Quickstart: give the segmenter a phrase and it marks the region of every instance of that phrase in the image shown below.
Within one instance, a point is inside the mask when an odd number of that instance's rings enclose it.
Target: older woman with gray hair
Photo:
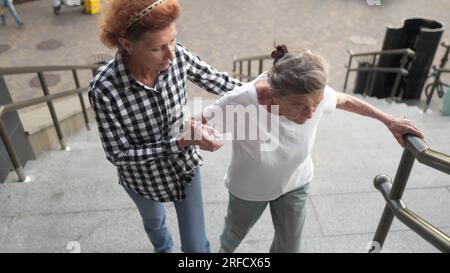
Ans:
[[[275,232],[270,252],[299,252],[301,235],[305,217],[305,204],[307,199],[309,185],[313,178],[313,164],[311,155],[319,122],[323,114],[338,108],[376,119],[385,124],[400,144],[404,144],[402,138],[403,134],[412,134],[422,137],[422,133],[407,119],[394,117],[379,110],[370,104],[349,95],[337,92],[327,85],[327,66],[321,57],[308,51],[293,54],[288,52],[286,46],[278,46],[272,53],[275,63],[269,72],[227,94],[203,112],[203,121],[220,129],[222,123],[242,113],[233,113],[228,106],[232,105],[258,106],[258,110],[278,118],[271,125],[272,130],[264,130],[266,119],[249,118],[259,125],[257,139],[234,139],[232,146],[232,157],[225,179],[225,184],[229,191],[229,203],[223,231],[220,237],[221,252],[233,252],[269,205]],[[275,141],[276,147],[270,150],[263,149],[265,140]],[[232,130],[238,130],[243,127],[226,126]],[[219,110],[227,115],[214,115]]]

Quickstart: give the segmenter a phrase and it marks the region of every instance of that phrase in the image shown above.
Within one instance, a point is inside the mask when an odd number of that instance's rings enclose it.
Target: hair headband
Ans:
[[[127,25],[127,29],[132,25],[144,17],[148,14],[156,7],[160,5],[167,0],[158,0],[150,5],[139,12],[138,12],[132,17],[130,19]]]

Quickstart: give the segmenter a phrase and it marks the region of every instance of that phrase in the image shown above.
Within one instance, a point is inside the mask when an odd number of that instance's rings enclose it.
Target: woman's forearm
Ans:
[[[393,120],[393,116],[390,115],[380,110],[374,106],[362,100],[347,94],[338,93],[337,105],[336,106],[337,108],[369,117],[376,119],[387,125]]]

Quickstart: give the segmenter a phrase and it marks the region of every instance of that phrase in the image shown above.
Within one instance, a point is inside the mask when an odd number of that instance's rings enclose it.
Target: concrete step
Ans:
[[[96,127],[93,123],[91,131],[83,130],[66,140],[72,151],[52,150],[42,155],[35,161],[30,162],[25,168],[26,173],[32,177],[32,183],[15,183],[15,174],[11,173],[6,182],[0,185],[0,230],[6,230],[0,237],[0,252],[66,252],[65,246],[70,241],[79,241],[83,252],[151,252],[152,248],[146,238],[139,215],[134,205],[118,183],[115,167],[106,160]],[[303,252],[366,252],[366,247],[372,238],[384,206],[384,198],[374,189],[372,180],[377,174],[384,173],[394,178],[403,150],[382,123],[343,111],[336,111],[332,114],[324,116],[319,127],[313,154],[315,165],[315,176],[312,184],[303,239]],[[403,199],[409,208],[446,232],[450,231],[450,215],[446,212],[450,206],[450,181],[446,175],[415,162]],[[205,162],[202,168],[203,194],[208,236],[211,242],[212,251],[217,251],[228,200],[228,195],[223,180],[231,153],[231,143],[227,141],[222,149],[214,153],[202,152]],[[424,132],[431,147],[449,153],[449,118],[434,114],[421,115],[416,113],[408,106],[388,103],[369,99],[383,110],[398,113],[410,112],[414,121]],[[398,221],[394,221],[383,252],[436,252],[436,250]],[[273,236],[273,228],[268,209],[238,248],[237,252],[268,252]],[[175,211],[172,204],[167,204],[167,222],[174,230],[177,225]],[[176,248],[180,249],[178,232],[173,232]],[[215,101],[206,100],[205,105]]]

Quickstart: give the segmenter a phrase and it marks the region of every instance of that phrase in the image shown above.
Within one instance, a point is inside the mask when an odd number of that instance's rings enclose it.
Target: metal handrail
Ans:
[[[234,58],[233,61],[239,62],[241,61],[256,60],[265,59],[263,60],[271,59],[273,58],[269,55],[257,55],[259,56],[254,56],[238,58]]]
[[[0,117],[2,117],[4,113],[5,113],[25,108],[38,104],[51,101],[72,95],[78,94],[81,93],[88,91],[88,90],[87,86],[86,88],[82,88],[70,90],[62,92],[60,92],[56,94],[49,95],[36,98],[25,100],[18,102],[1,105],[0,113]]]
[[[257,77],[252,75],[252,65],[254,61],[258,61],[258,75],[260,75],[263,71],[263,65],[265,60],[272,60],[272,57],[269,55],[258,55],[260,56],[255,56],[240,58],[233,57],[233,67],[232,74],[234,77],[238,77],[241,82],[244,77],[247,81],[251,81]],[[243,74],[243,66],[244,62],[247,63],[247,74]],[[239,71],[237,73],[237,67],[239,67]]]
[[[375,73],[396,73],[397,75],[393,86],[390,95],[391,101],[395,95],[400,84],[401,78],[407,76],[408,72],[407,64],[409,59],[415,57],[415,53],[412,49],[406,48],[401,49],[397,49],[378,51],[359,53],[354,53],[350,50],[348,50],[349,55],[349,60],[346,66],[347,70],[345,79],[344,83],[343,92],[346,92],[349,76],[350,72],[369,72],[368,81],[367,79],[366,84],[362,93],[366,95],[372,95],[373,90],[375,82]],[[375,67],[377,58],[379,56],[383,56],[385,55],[402,55],[400,63],[400,67],[396,68],[382,67]],[[355,57],[372,57],[371,68],[352,68],[352,62]]]
[[[405,76],[409,73],[408,72],[406,69],[402,68],[382,68],[378,67],[372,68],[367,68],[361,67],[363,68],[357,68],[347,69],[351,72],[355,72],[359,71],[364,72],[372,72],[391,73],[399,73],[404,76]]]
[[[450,175],[450,156],[433,150],[421,139],[415,136],[407,135],[404,138],[406,144],[393,184],[389,176],[382,174],[374,178],[374,187],[381,192],[387,203],[385,207],[374,237],[372,242],[377,244],[380,251],[383,245],[394,217],[398,218],[402,222],[415,232],[442,252],[450,252],[450,237],[440,230],[429,223],[425,220],[408,209],[401,199],[404,191],[415,160],[416,159],[421,163],[430,167],[441,171]],[[368,251],[374,253],[375,248]]]
[[[5,75],[26,74],[42,72],[63,71],[77,70],[80,70],[97,69],[99,65],[59,65],[61,66],[56,65],[54,66],[38,66],[16,67],[0,67],[0,75]]]
[[[405,48],[401,49],[397,49],[378,51],[369,52],[357,53],[352,53],[351,50],[348,50],[349,53],[354,57],[366,56],[377,55],[401,55],[405,54],[413,56],[415,54],[414,50],[408,48]]]
[[[437,151],[432,150],[423,140],[417,137],[413,136],[408,136],[406,143],[407,149],[412,152],[415,158],[421,163],[430,167],[441,171],[445,173],[450,174],[450,156]]]
[[[88,87],[81,87],[78,76],[77,70],[91,70],[94,75],[99,66],[97,65],[76,65],[54,66],[13,67],[11,68],[0,68],[0,81],[4,82],[3,75],[17,75],[22,74],[37,73],[44,95],[40,97],[6,104],[0,106],[0,135],[18,177],[19,182],[25,182],[29,181],[29,177],[27,177],[12,142],[2,118],[5,113],[28,107],[42,103],[47,103],[59,141],[62,150],[69,150],[65,143],[59,121],[57,117],[55,109],[52,102],[57,99],[77,94],[79,96],[80,104],[87,130],[90,130],[87,112],[82,94],[88,91]],[[44,72],[49,72],[52,71],[71,71],[73,76],[76,89],[68,90],[55,94],[50,94],[48,88],[44,75]]]

